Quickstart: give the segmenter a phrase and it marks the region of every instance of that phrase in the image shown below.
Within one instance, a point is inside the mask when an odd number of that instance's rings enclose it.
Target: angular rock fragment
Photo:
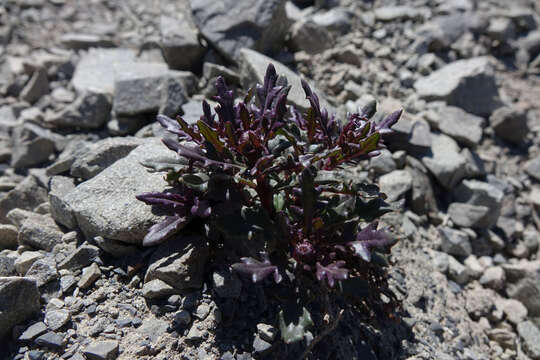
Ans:
[[[0,277],[0,302],[2,310],[0,313],[0,338],[8,334],[13,326],[26,320],[39,311],[40,307],[40,295],[35,281],[27,278],[17,277]]]

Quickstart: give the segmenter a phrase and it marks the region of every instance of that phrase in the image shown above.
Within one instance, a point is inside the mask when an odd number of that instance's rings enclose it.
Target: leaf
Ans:
[[[148,193],[143,193],[136,196],[137,199],[144,202],[148,205],[159,205],[167,208],[174,211],[179,212],[185,211],[185,207],[188,200],[185,196],[178,194],[167,192],[146,192]]]
[[[275,211],[278,212],[282,211],[284,207],[285,203],[285,197],[282,191],[278,193],[274,194],[273,200]]]
[[[282,309],[279,313],[279,321],[281,336],[284,342],[288,344],[296,342],[301,341],[306,337],[308,328],[314,325],[310,314],[304,306],[302,309],[302,315],[298,318],[296,324],[295,322],[285,323],[284,312]]]
[[[337,261],[325,266],[321,265],[318,261],[316,264],[317,269],[316,272],[316,276],[319,281],[323,281],[326,277],[327,282],[330,287],[334,287],[336,280],[345,280],[348,276],[348,270],[342,267],[345,265],[345,261]]]
[[[194,190],[196,190],[200,192],[204,192],[207,190],[208,186],[209,176],[203,173],[193,173],[191,174],[187,174],[181,177],[180,181],[190,188]]]
[[[250,257],[244,257],[240,259],[243,262],[230,265],[232,269],[238,272],[246,274],[251,276],[251,278],[254,283],[262,281],[265,278],[270,275],[273,275],[274,281],[279,284],[282,280],[282,277],[279,273],[277,266],[271,264],[267,258],[262,262]]]
[[[199,130],[206,140],[207,141],[213,145],[218,152],[222,153],[224,148],[224,145],[219,138],[218,134],[215,130],[211,128],[203,121],[199,120],[197,123]]]
[[[185,217],[173,216],[168,216],[163,222],[156,224],[151,227],[143,240],[143,246],[152,246],[157,245],[163,242],[179,232],[185,225],[189,223],[189,219]]]
[[[382,247],[387,245],[391,243],[390,237],[385,230],[377,230],[377,222],[373,222],[361,231],[357,233],[356,240],[348,243],[348,244],[353,250],[354,254],[362,258],[364,261],[369,262],[371,261],[371,247]]]
[[[185,135],[179,123],[176,121],[162,114],[161,114],[157,116],[157,120],[161,126],[171,133],[179,135]]]
[[[403,112],[403,108],[394,112],[389,115],[382,121],[376,126],[376,131],[381,134],[384,134],[392,131],[391,128],[398,121],[401,116]]]
[[[311,231],[312,222],[315,206],[316,199],[317,195],[314,188],[314,178],[313,170],[309,168],[305,168],[302,172],[300,180],[301,181],[302,197],[302,201],[304,216],[304,225],[306,228],[306,232],[308,235]]]

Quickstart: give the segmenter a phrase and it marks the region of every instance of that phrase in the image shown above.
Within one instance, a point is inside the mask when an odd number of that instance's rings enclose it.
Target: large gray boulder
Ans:
[[[91,179],[79,185],[64,197],[64,203],[73,213],[80,228],[88,237],[101,236],[105,238],[136,244],[140,244],[149,227],[161,219],[160,215],[154,214],[151,207],[136,199],[135,196],[143,192],[162,191],[168,187],[163,177],[163,173],[151,173],[140,162],[154,158],[177,156],[156,139],[151,139],[131,152],[128,156],[119,160]]]
[[[241,47],[250,48],[265,53],[276,53],[281,50],[289,26],[285,12],[285,0],[258,0],[248,1],[226,0],[219,1],[211,0],[190,0],[191,7],[194,20],[200,31],[210,44],[215,48],[226,58],[233,61],[238,60]]]
[[[443,134],[433,134],[431,154],[422,158],[422,162],[426,167],[435,177],[442,186],[447,189],[451,189],[461,181],[465,177],[467,160],[460,154],[458,145],[453,139]]]
[[[488,228],[496,224],[500,214],[504,195],[502,191],[496,187],[488,183],[476,180],[464,180],[453,192],[454,197],[458,202],[476,206],[478,210],[483,210],[479,207],[483,207],[489,209],[483,216],[475,221],[475,227],[484,227]]]
[[[8,334],[14,325],[21,323],[29,318],[39,311],[40,307],[40,295],[35,281],[27,278],[19,277],[0,277],[0,338]]]
[[[469,59],[456,61],[451,63],[423,78],[421,78],[415,82],[414,86],[421,98],[428,100],[445,100],[447,104],[456,106],[461,108],[468,112],[482,116],[488,116],[501,105],[495,80],[493,68],[488,57],[479,57]]]
[[[6,216],[9,211],[15,208],[18,208],[26,210],[32,210],[39,205],[47,201],[47,193],[46,189],[39,185],[36,178],[31,175],[29,175],[13,189],[6,194],[6,196],[2,197],[0,201],[0,223],[8,223],[8,220]]]

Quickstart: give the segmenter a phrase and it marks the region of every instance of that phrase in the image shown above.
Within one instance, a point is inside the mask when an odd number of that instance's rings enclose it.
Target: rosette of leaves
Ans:
[[[373,119],[375,108],[374,103],[340,122],[320,106],[319,99],[306,82],[301,82],[310,106],[304,114],[286,103],[290,86],[281,85],[273,65],[269,64],[263,84],[249,90],[242,101],[237,101],[221,77],[217,79],[214,113],[207,102],[203,102],[201,119],[190,125],[180,117],[172,119],[160,114],[157,119],[164,128],[178,136],[178,140],[164,139],[164,143],[178,157],[144,164],[156,171],[167,171],[167,179],[173,190],[167,192],[141,194],[138,199],[152,205],[164,208],[170,215],[161,223],[153,226],[144,240],[144,245],[154,245],[171,238],[190,223],[200,224],[212,242],[235,250],[240,261],[230,266],[236,271],[248,274],[255,283],[271,276],[276,283],[310,274],[326,287],[332,288],[345,279],[365,276],[365,264],[371,262],[374,249],[386,250],[394,242],[386,230],[377,228],[376,219],[391,209],[376,186],[364,184],[342,174],[343,169],[377,155],[384,146],[383,139],[401,115],[401,110],[392,113],[377,124]]]

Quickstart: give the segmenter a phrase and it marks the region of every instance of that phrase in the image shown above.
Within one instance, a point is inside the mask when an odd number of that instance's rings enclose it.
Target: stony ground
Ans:
[[[403,304],[399,320],[378,326],[363,324],[351,315],[308,356],[317,359],[540,359],[540,28],[540,4],[534,1],[474,0],[323,0],[169,1],[3,0],[0,4],[0,302],[0,355],[7,359],[245,359],[273,357],[280,345],[274,304],[264,298],[261,287],[250,286],[223,268],[202,268],[209,253],[192,241],[148,250],[139,246],[146,231],[158,218],[133,196],[166,187],[161,173],[149,173],[140,163],[169,153],[156,139],[164,134],[155,121],[156,113],[181,114],[189,122],[199,119],[202,99],[213,95],[213,82],[220,74],[240,92],[262,78],[269,61],[292,84],[291,102],[300,108],[306,107],[298,76],[309,79],[331,111],[341,116],[376,98],[380,116],[402,106],[405,111],[387,151],[358,168],[358,175],[379,185],[391,201],[401,202],[403,209],[384,218],[402,240],[392,250],[391,287]]]

